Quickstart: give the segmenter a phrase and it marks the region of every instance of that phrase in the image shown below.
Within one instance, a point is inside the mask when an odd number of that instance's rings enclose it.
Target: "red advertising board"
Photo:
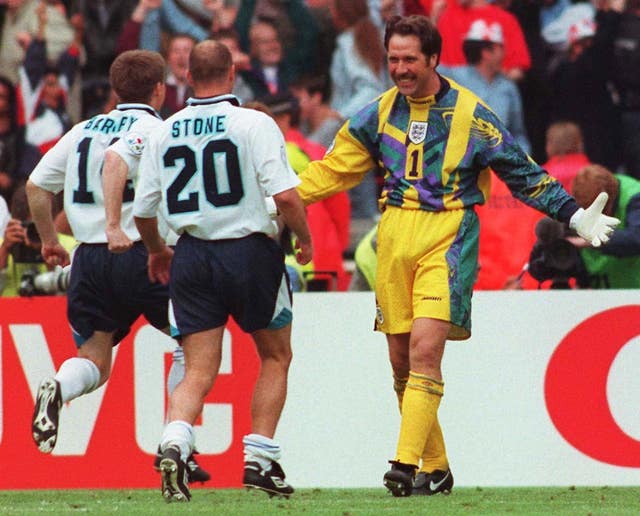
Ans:
[[[145,365],[155,362],[135,354],[136,336],[150,330],[143,320],[139,320],[125,340],[120,343],[110,379],[98,401],[93,422],[90,415],[68,421],[61,419],[60,435],[74,431],[70,424],[82,426],[87,445],[72,442],[67,447],[70,451],[77,444],[81,451],[59,454],[60,440],[53,455],[39,453],[32,440],[30,427],[34,401],[32,393],[41,378],[36,378],[38,369],[48,364],[56,370],[64,360],[77,354],[66,318],[66,297],[0,298],[1,377],[0,382],[0,489],[63,488],[131,488],[159,486],[159,477],[152,467],[155,449],[148,444],[159,436],[158,425],[151,429],[142,424],[140,414],[145,412],[144,397],[134,395],[136,389],[148,390],[147,378],[152,378],[154,388],[163,384],[171,362],[171,347],[163,340],[160,369],[164,363],[164,372],[145,371]],[[250,431],[250,408],[252,387],[258,374],[259,362],[251,339],[231,323],[228,328],[231,340],[231,373],[220,375],[213,390],[205,401],[205,405],[230,407],[230,416],[222,431],[226,432],[224,449],[219,454],[201,453],[197,457],[201,465],[213,475],[207,487],[237,487],[241,485],[243,460],[242,437]],[[80,397],[63,408],[63,412],[81,401]],[[166,394],[162,394],[163,403],[157,412],[166,409]],[[152,414],[156,421],[162,421],[163,413]],[[141,441],[147,442],[145,451],[140,445]],[[159,333],[159,341],[168,338]],[[147,341],[141,349],[150,349]],[[209,418],[209,426],[217,424]]]

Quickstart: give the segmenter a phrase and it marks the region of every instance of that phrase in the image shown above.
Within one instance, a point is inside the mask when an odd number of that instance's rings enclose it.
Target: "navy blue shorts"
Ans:
[[[130,250],[121,254],[114,254],[109,251],[106,244],[82,244],[75,250],[67,295],[68,300],[67,313],[78,347],[92,336],[95,331],[114,332],[114,346],[129,333],[131,325],[142,315],[156,328],[163,329],[168,327],[168,287],[158,283],[151,283],[147,274],[147,266],[148,254],[142,242],[136,242]]]
[[[243,331],[248,333],[267,328],[282,328],[292,321],[291,294],[285,269],[283,252],[277,242],[262,233],[255,233],[243,238],[212,241],[201,240],[184,233],[176,246],[171,268],[170,295],[178,331],[182,336],[215,328],[225,324],[231,315]]]

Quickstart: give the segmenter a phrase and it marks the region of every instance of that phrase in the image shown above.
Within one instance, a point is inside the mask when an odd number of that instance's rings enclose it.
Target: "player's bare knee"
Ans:
[[[288,353],[290,354],[285,354],[275,357],[275,360],[277,364],[285,373],[288,372],[292,359],[292,353]]]
[[[259,352],[260,357],[263,364],[268,362],[283,369],[288,370],[292,360],[293,354],[290,346],[271,346],[269,347],[263,347]]]
[[[191,393],[201,393],[201,397],[206,396],[209,391],[213,386],[217,375],[208,371],[199,369],[187,370],[184,377],[183,381],[182,381]]]
[[[410,368],[409,362],[409,358],[408,354],[394,354],[390,353],[389,358],[392,370],[395,376],[402,378],[408,376]]]

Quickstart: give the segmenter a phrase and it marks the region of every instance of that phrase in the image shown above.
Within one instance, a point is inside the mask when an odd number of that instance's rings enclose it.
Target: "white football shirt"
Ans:
[[[64,208],[75,238],[82,243],[106,243],[105,227],[106,223],[102,185],[102,170],[105,151],[110,148],[119,154],[130,168],[123,198],[121,221],[121,228],[132,241],[141,240],[132,216],[134,191],[140,157],[149,134],[163,122],[154,109],[144,104],[119,104],[116,109],[106,114],[100,114],[77,124],[71,129],[46,153],[30,175],[31,181],[45,190],[56,193],[64,189]]]
[[[232,94],[203,99],[189,98],[188,106],[165,121],[160,128],[151,134],[140,163],[140,175],[134,205],[134,215],[143,218],[154,217],[160,205],[160,211],[171,228],[178,234],[186,232],[197,238],[208,240],[240,238],[256,232],[274,235],[276,231],[271,221],[264,198],[295,187],[300,181],[288,163],[283,135],[271,117],[259,111],[239,107],[237,99]]]

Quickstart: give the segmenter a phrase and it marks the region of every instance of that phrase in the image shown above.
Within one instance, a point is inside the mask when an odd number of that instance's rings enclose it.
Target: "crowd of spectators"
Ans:
[[[74,122],[111,109],[117,101],[108,89],[108,69],[115,56],[127,49],[143,48],[162,52],[167,59],[167,99],[161,113],[165,118],[179,110],[191,93],[186,80],[187,57],[196,42],[209,38],[221,40],[230,47],[238,74],[234,92],[243,103],[286,98],[289,140],[308,160],[317,158],[310,149],[327,148],[340,125],[359,108],[392,85],[386,70],[383,39],[385,21],[394,14],[420,14],[430,17],[444,36],[439,72],[472,90],[504,120],[508,128],[536,161],[546,164],[570,191],[578,165],[597,164],[618,175],[640,178],[640,0],[15,0],[6,0],[0,7],[0,196],[8,204],[39,158]],[[327,214],[326,220],[341,219],[340,240],[344,257],[350,258],[361,239],[374,227],[378,218],[376,196],[380,181],[376,170],[371,172],[366,182],[348,193],[350,218],[345,238],[344,204],[338,217]],[[500,199],[508,194],[496,180],[483,217],[493,217],[500,232],[500,217],[509,217]],[[504,288],[506,284],[498,285],[480,277],[478,288]],[[481,243],[481,254],[491,246],[494,255],[510,251]],[[339,266],[340,290],[347,283]],[[530,250],[518,248],[517,262]]]

